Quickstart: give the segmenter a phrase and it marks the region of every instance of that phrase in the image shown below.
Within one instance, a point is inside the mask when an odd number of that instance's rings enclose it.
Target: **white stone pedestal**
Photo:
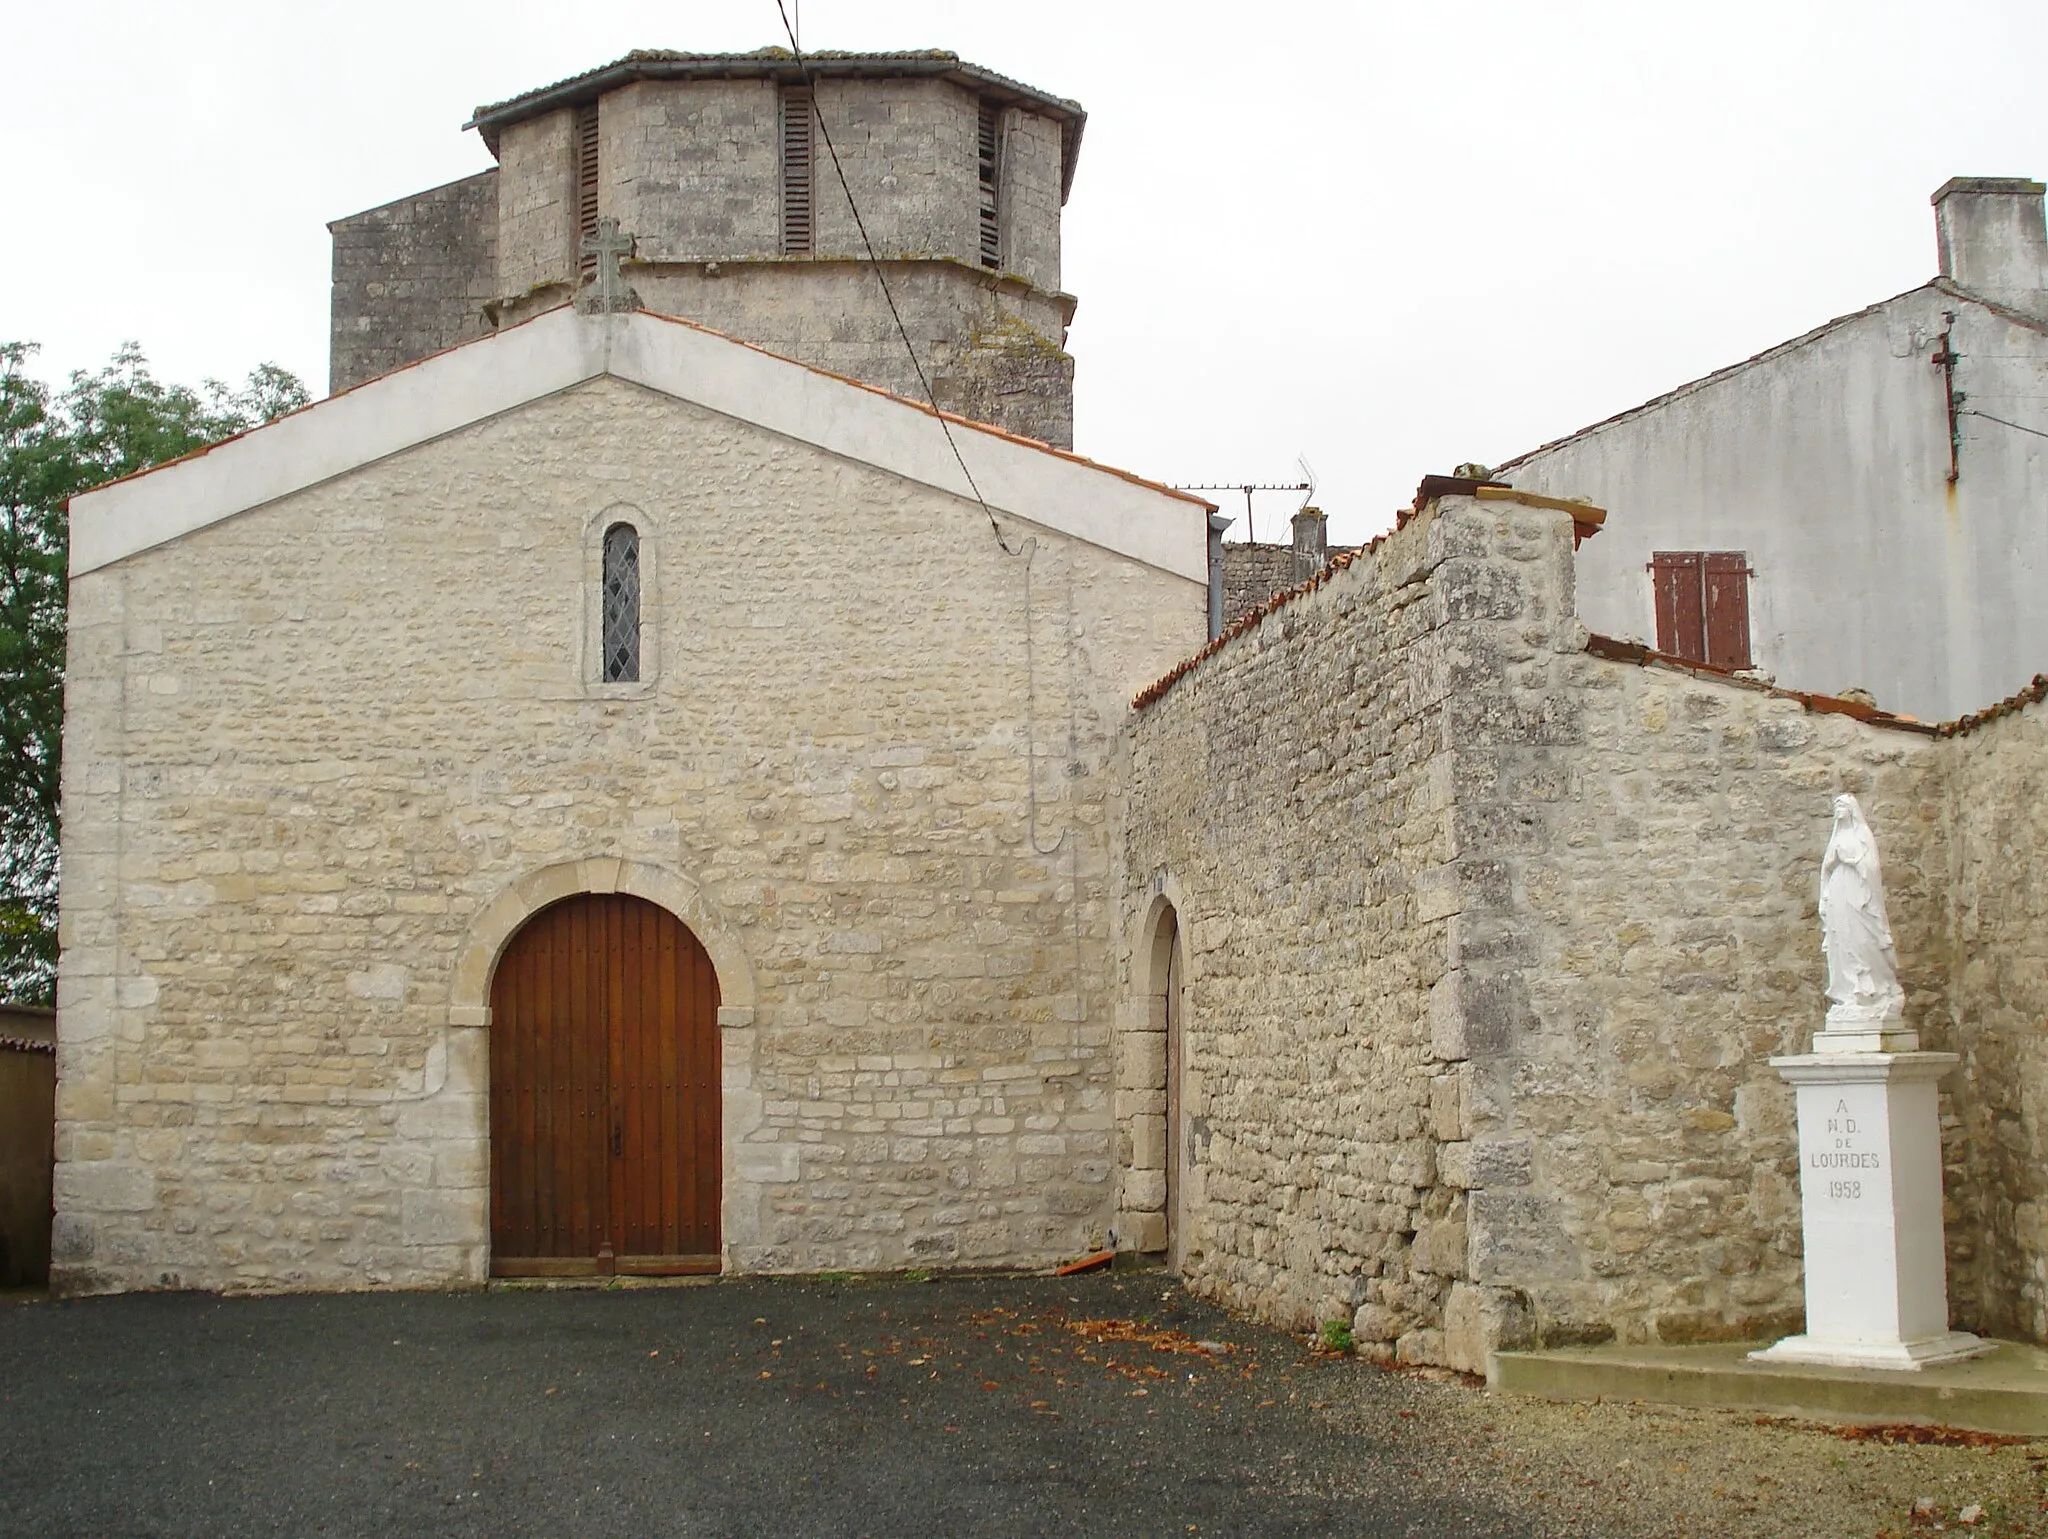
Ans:
[[[1990,1351],[1990,1343],[1948,1329],[1937,1081],[1960,1060],[1950,1053],[1835,1050],[1769,1060],[1796,1090],[1802,1194],[1807,1331],[1750,1355],[1758,1360],[1909,1370]]]

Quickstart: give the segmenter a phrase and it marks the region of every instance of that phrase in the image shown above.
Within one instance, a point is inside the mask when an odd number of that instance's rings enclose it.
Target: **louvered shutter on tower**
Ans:
[[[979,212],[980,260],[985,267],[998,268],[1001,264],[1000,229],[998,196],[999,176],[999,108],[985,101],[980,105],[978,131]]]
[[[781,96],[782,193],[782,251],[787,254],[807,254],[814,250],[814,105],[809,89],[789,88]]]
[[[573,150],[575,169],[576,251],[579,277],[585,283],[595,279],[597,256],[587,250],[587,243],[596,237],[598,220],[598,170],[599,124],[597,102],[591,102],[576,109]]]

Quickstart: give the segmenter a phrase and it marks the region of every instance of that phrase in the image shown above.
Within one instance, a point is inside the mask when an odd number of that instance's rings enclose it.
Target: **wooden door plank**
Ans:
[[[645,924],[644,902],[626,896],[614,899],[612,915],[617,934],[613,952],[607,960],[607,989],[610,1002],[609,1040],[611,1071],[612,1118],[619,1150],[612,1163],[617,1187],[613,1203],[619,1253],[640,1252],[648,1249],[640,1235],[637,1211],[641,1182],[632,1063],[639,1039],[636,961],[642,949]]]
[[[560,1060],[564,1037],[559,1027],[559,914],[540,915],[535,956],[534,1038],[536,1051],[535,1134],[535,1255],[559,1254],[557,1187],[562,1186],[560,1125],[565,1109],[561,1086],[565,1077]]]
[[[648,1276],[675,1276],[716,1275],[722,1271],[721,1256],[715,1254],[671,1254],[622,1256],[618,1258],[616,1270],[618,1275]]]
[[[562,904],[555,953],[555,1034],[552,1053],[555,1060],[555,1115],[564,1125],[555,1145],[555,1245],[550,1256],[587,1256],[597,1251],[590,1243],[590,1163],[584,1154],[591,1134],[584,1091],[584,1026],[587,1014],[578,998],[578,968],[585,958],[574,939],[578,910],[573,904]]]
[[[673,1040],[678,1026],[673,979],[677,925],[670,915],[662,914],[648,926],[648,946],[641,974],[643,1054],[638,1066],[645,1154],[646,1220],[640,1247],[648,1252],[681,1253],[669,1220],[670,1210],[666,1199],[680,1152],[672,1140],[664,1138],[658,1057],[663,1039]]]
[[[519,1196],[511,1226],[510,1242],[514,1254],[538,1254],[541,1234],[539,1149],[543,1126],[535,1089],[539,1073],[538,979],[540,974],[537,943],[522,944],[523,932],[509,961],[515,999],[509,1010],[509,1032],[514,1043],[514,1061],[509,1072],[519,1075],[513,1094],[519,1141],[512,1153],[512,1175]]]
[[[684,1254],[689,1237],[683,1222],[683,1185],[688,1167],[686,1147],[682,1142],[681,1087],[682,1065],[687,1046],[682,1037],[690,1017],[678,1009],[677,1000],[688,1001],[671,974],[669,1001],[661,1012],[661,1025],[655,1036],[652,1075],[654,1111],[657,1122],[655,1143],[661,1152],[655,1173],[660,1252],[672,1255]],[[676,949],[687,964],[687,948],[678,945]]]
[[[574,1083],[581,1135],[575,1144],[575,1249],[580,1254],[599,1255],[609,1235],[605,1220],[609,1127],[605,1120],[603,1059],[604,1049],[601,997],[596,996],[591,939],[592,905],[587,901],[571,901],[572,1008],[574,1029]]]
[[[603,1275],[598,1261],[593,1257],[558,1256],[554,1257],[516,1257],[494,1258],[492,1270],[495,1275],[503,1277],[587,1277]]]
[[[649,1019],[650,1011],[648,965],[658,946],[659,911],[649,904],[636,903],[630,916],[631,944],[627,955],[621,958],[622,995],[627,1002],[621,1059],[632,1197],[625,1244],[636,1254],[660,1253],[662,1246],[648,1231],[649,1182],[660,1153],[649,1144],[644,1080],[644,1052],[654,1028]]]
[[[537,922],[534,942],[528,958],[531,988],[527,1000],[533,1130],[531,1142],[533,1223],[532,1255],[546,1255],[552,1250],[556,1103],[554,1088],[557,1072],[552,1058],[557,1036],[552,1029],[554,995],[551,921],[544,916]]]
[[[639,1246],[645,1253],[680,1254],[666,1198],[677,1156],[672,1138],[665,1136],[660,1064],[664,1043],[673,1041],[677,1024],[667,959],[673,955],[679,923],[662,910],[649,909],[646,926],[648,960],[654,965],[639,969],[639,1051],[636,1072],[642,1158],[642,1226]]]

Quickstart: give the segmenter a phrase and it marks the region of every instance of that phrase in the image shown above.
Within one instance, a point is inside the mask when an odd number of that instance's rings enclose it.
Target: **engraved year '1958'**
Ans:
[[[1809,1169],[1816,1171],[1874,1171],[1882,1168],[1882,1160],[1877,1152],[1854,1148],[1854,1140],[1861,1131],[1845,1102],[1838,1102],[1835,1113],[1826,1120],[1826,1134],[1833,1147],[1825,1149],[1809,1149],[1806,1154]],[[1860,1200],[1864,1195],[1864,1182],[1859,1179],[1829,1179],[1826,1188],[1828,1198],[1835,1200]]]

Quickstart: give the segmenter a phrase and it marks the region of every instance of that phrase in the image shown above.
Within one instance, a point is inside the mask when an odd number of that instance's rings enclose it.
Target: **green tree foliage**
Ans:
[[[67,387],[57,392],[24,372],[34,345],[0,342],[0,998],[48,1004],[54,995],[59,804],[69,498],[84,490],[195,451],[305,405],[309,394],[296,376],[273,364],[259,366],[239,390],[210,379],[197,391],[155,380],[139,348],[128,343],[98,372],[75,371]]]

